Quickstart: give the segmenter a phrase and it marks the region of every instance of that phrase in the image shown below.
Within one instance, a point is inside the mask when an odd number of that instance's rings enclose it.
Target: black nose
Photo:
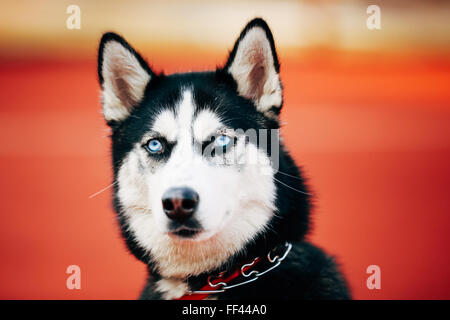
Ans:
[[[162,203],[163,209],[167,216],[171,219],[176,221],[181,222],[187,219],[192,216],[198,206],[199,198],[198,194],[190,188],[186,187],[179,187],[175,188],[172,188],[168,190],[163,194],[162,199]]]

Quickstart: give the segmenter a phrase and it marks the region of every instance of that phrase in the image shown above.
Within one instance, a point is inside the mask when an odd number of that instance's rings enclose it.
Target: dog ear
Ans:
[[[282,105],[282,87],[279,76],[279,63],[272,34],[266,22],[260,18],[256,18],[248,23],[237,40],[226,64],[224,69],[236,80],[238,93],[245,98],[253,100],[258,110],[269,115],[273,114],[278,115]]]
[[[108,123],[119,122],[127,118],[133,108],[137,106],[141,101],[144,95],[146,87],[154,75],[147,64],[143,59],[123,38],[116,34],[112,33],[105,33],[100,42],[98,57],[98,71],[99,79],[102,90],[103,115]]]

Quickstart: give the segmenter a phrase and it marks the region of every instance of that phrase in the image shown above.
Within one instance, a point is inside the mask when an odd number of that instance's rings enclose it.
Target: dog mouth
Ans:
[[[200,224],[196,219],[190,219],[181,222],[171,221],[168,227],[168,233],[172,238],[185,239],[194,239],[198,235],[204,230]]]
[[[202,230],[198,228],[183,227],[179,227],[179,228],[169,231],[169,236],[180,239],[194,239]]]

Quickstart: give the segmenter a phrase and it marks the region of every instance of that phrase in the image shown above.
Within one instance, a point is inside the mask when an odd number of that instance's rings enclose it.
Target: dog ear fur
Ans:
[[[253,101],[259,111],[267,114],[272,113],[279,114],[282,104],[282,87],[279,75],[280,68],[274,42],[273,36],[266,22],[260,18],[256,18],[248,23],[241,33],[237,40],[226,64],[224,70],[229,73],[236,82],[238,93],[242,96]]]
[[[103,115],[108,123],[115,122],[119,122],[127,118],[133,108],[139,104],[143,97],[147,86],[154,75],[147,64],[139,54],[121,37],[114,33],[107,33],[101,38],[98,55],[98,74],[102,92]]]

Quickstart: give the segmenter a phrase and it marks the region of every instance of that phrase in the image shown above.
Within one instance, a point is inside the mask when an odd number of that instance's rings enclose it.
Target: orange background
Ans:
[[[439,41],[423,43],[422,37],[393,50],[390,43],[374,48],[365,48],[304,44],[298,47],[282,41],[279,49],[285,93],[285,104],[282,114],[284,138],[295,159],[303,167],[316,198],[310,240],[337,256],[356,299],[450,299],[449,253],[450,225],[448,188],[450,181],[450,91],[450,60],[447,46]],[[59,21],[64,31],[52,37],[52,31],[21,28],[13,30],[14,21],[1,21],[0,33],[4,35],[0,53],[0,188],[2,204],[0,230],[0,299],[135,299],[145,282],[145,267],[125,250],[111,206],[111,190],[89,197],[111,183],[108,132],[100,113],[99,94],[96,72],[96,49],[101,33],[83,26],[81,31],[65,29],[65,5],[54,3],[49,9],[63,8]],[[244,21],[239,21],[227,39],[228,44],[194,45],[185,39],[168,38],[165,44],[142,38],[133,32],[130,40],[156,68],[167,72],[210,69],[222,63]],[[81,266],[82,290],[67,290],[65,269],[72,264]],[[366,268],[373,263],[381,267],[381,290],[368,290]],[[104,25],[97,20],[100,29],[120,31],[110,19]],[[17,8],[9,7],[9,15],[31,14]],[[175,31],[190,27],[187,20],[172,27]],[[97,9],[97,17],[107,14]],[[332,4],[322,1],[324,8]],[[82,13],[89,22],[89,13]]]

